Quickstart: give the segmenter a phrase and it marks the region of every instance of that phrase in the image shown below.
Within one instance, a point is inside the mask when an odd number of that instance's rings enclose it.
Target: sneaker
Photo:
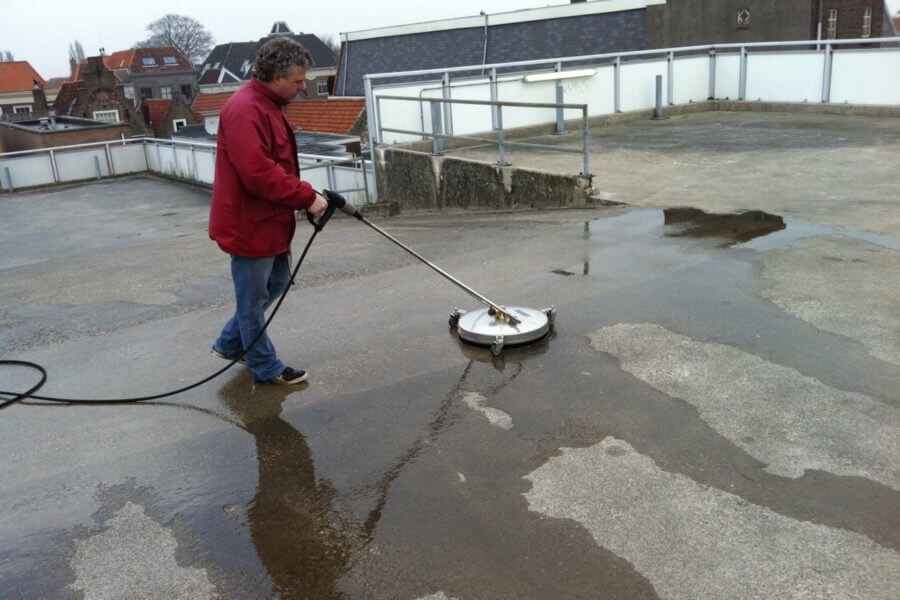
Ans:
[[[225,355],[221,352],[214,348],[211,348],[211,353],[215,356],[224,360],[230,361],[234,360],[234,357],[229,357]],[[237,360],[238,363],[246,365],[247,363],[245,357],[242,356],[241,358]]]
[[[299,384],[307,380],[308,376],[304,370],[295,370],[287,366],[280,375],[269,381],[266,383],[273,383],[287,385]]]

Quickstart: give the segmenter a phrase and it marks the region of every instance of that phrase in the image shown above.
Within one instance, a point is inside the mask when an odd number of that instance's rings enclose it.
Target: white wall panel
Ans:
[[[747,72],[746,100],[755,101],[759,99],[769,102],[821,102],[824,53],[813,51],[782,51],[780,52],[752,52],[748,53]]]
[[[846,102],[859,104],[900,105],[900,49],[891,48],[880,50],[852,50],[836,51],[833,56],[831,91],[831,103],[842,103]]]

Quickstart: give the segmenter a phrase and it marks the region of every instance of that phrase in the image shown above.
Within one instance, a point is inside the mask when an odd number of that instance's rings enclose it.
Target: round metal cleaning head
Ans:
[[[457,333],[461,339],[475,344],[491,346],[493,353],[498,354],[504,345],[517,345],[526,344],[542,338],[549,332],[555,312],[553,308],[541,310],[522,307],[505,307],[506,311],[521,322],[513,324],[490,309],[484,308],[466,312],[456,311],[451,317],[451,325],[456,318]]]

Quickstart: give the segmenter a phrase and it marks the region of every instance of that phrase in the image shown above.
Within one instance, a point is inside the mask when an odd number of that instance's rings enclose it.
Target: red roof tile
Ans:
[[[40,81],[44,88],[48,87],[44,80],[31,66],[27,61],[0,62],[0,93],[5,92],[11,92],[30,91],[34,86],[34,80]]]
[[[221,111],[222,106],[234,92],[229,90],[228,92],[208,93],[201,93],[196,96],[192,104],[191,108],[194,113],[213,112]]]
[[[347,134],[365,107],[365,98],[328,98],[326,99],[310,99],[292,102],[285,107],[285,115],[292,126],[307,131],[312,131]]]
[[[103,57],[104,64],[111,70],[127,68],[131,67],[134,58],[135,48],[115,52],[110,55]]]

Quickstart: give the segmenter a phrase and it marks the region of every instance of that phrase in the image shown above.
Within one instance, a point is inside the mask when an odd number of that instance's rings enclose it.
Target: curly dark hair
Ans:
[[[292,66],[296,66],[305,68],[314,64],[311,54],[298,42],[288,37],[278,37],[267,42],[256,51],[254,62],[254,66],[257,78],[263,82],[271,82],[276,75],[286,76]]]

